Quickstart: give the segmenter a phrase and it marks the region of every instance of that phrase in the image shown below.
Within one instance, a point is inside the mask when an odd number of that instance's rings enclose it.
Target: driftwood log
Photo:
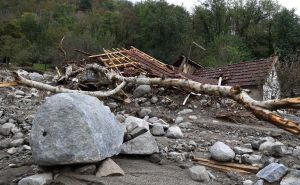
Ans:
[[[190,80],[184,79],[158,78],[148,78],[126,77],[122,76],[115,72],[107,69],[103,67],[96,64],[88,65],[79,71],[89,70],[93,70],[105,74],[108,80],[113,81],[119,81],[121,84],[116,87],[115,89],[105,92],[100,91],[96,92],[72,90],[61,87],[56,87],[41,83],[29,80],[20,76],[18,73],[14,72],[14,76],[18,84],[23,85],[29,86],[49,91],[56,93],[81,93],[90,95],[98,97],[105,97],[110,96],[116,93],[122,89],[127,83],[142,85],[155,85],[180,88],[191,92],[217,96],[222,97],[230,98],[236,101],[242,105],[248,110],[252,112],[255,116],[271,123],[291,133],[296,134],[300,134],[300,129],[297,123],[291,120],[288,120],[272,111],[285,108],[286,109],[300,109],[300,98],[290,98],[278,100],[260,101],[255,100],[251,98],[247,92],[238,86],[220,86],[214,85],[204,84]]]

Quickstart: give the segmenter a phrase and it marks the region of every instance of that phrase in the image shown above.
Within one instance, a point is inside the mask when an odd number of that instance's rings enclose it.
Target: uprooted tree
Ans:
[[[297,123],[291,120],[287,120],[273,111],[280,109],[300,109],[300,98],[292,98],[263,101],[259,101],[252,99],[246,91],[238,86],[221,86],[204,84],[190,80],[184,79],[162,78],[148,78],[126,77],[122,76],[117,73],[96,64],[90,64],[73,72],[70,75],[88,70],[92,70],[105,76],[107,80],[112,83],[110,84],[119,83],[116,88],[108,91],[87,91],[73,90],[58,86],[53,86],[39,82],[29,80],[21,76],[16,71],[13,74],[18,84],[32,87],[57,93],[81,93],[98,97],[108,97],[118,92],[128,83],[143,85],[141,84],[150,85],[157,85],[171,87],[175,87],[193,92],[233,99],[250,111],[257,117],[273,124],[293,134],[300,134],[300,129]]]

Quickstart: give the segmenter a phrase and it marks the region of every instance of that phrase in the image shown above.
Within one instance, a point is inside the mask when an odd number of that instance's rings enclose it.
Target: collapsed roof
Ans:
[[[135,76],[141,73],[146,73],[152,77],[160,77],[177,78],[190,79],[198,82],[212,84],[214,84],[218,81],[214,79],[207,79],[207,78],[183,73],[179,71],[173,66],[165,64],[160,61],[141,51],[136,48],[132,47],[129,49],[122,49],[116,48],[111,50],[103,49],[104,53],[102,54],[89,56],[89,58],[95,59],[99,64],[103,65],[109,69],[113,69],[120,73],[124,76]]]

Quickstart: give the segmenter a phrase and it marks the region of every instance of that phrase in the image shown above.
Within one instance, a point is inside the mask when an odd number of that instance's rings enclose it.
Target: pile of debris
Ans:
[[[82,93],[65,93],[53,95],[49,90],[18,86],[19,82],[15,82],[10,71],[0,71],[4,88],[0,88],[0,148],[0,177],[0,184],[17,183],[21,185],[28,184],[79,184],[117,184],[144,183],[143,178],[147,180],[147,184],[156,184],[162,182],[152,176],[159,176],[167,184],[196,184],[200,182],[214,184],[248,184],[279,183],[286,185],[299,182],[300,158],[299,138],[253,117],[247,116],[245,108],[237,104],[231,99],[220,99],[179,89],[133,84],[119,92],[123,97],[111,96],[99,99]],[[95,59],[97,63],[111,69],[122,77],[127,78],[137,74],[141,76],[129,78],[136,80],[143,80],[145,75],[152,77],[183,79],[187,82],[185,74],[178,72],[176,68],[171,68],[164,64],[157,66],[159,62],[134,48],[128,50],[106,50],[105,54],[88,57]],[[88,65],[84,63],[67,63],[65,73],[60,75],[31,73],[22,70],[18,70],[18,75],[29,80],[27,85],[34,84],[45,85],[52,88],[54,84],[58,83],[70,88],[95,92],[120,85],[112,83],[112,79],[92,67],[84,71]],[[168,179],[169,173],[174,173],[173,180]],[[225,122],[215,117],[232,121],[235,123]],[[228,114],[233,110],[241,114]],[[19,170],[16,176],[8,175]],[[117,175],[122,177],[104,177]],[[148,164],[153,169],[147,170]],[[167,170],[156,173],[160,169]],[[138,166],[133,166],[135,160]]]

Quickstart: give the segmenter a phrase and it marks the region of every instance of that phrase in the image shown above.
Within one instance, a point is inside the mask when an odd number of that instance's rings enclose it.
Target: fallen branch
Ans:
[[[43,83],[30,80],[27,79],[21,76],[16,72],[13,72],[13,74],[15,78],[17,83],[21,85],[24,85],[32,87],[49,91],[55,93],[80,93],[97,97],[107,97],[115,94],[121,90],[126,84],[126,82],[124,81],[114,89],[109,91],[87,91],[73,90],[61,87],[57,87],[46,84]]]
[[[191,92],[230,98],[236,101],[242,105],[248,110],[252,112],[255,116],[259,118],[269,122],[290,132],[294,134],[300,134],[300,129],[297,123],[293,121],[285,119],[276,113],[272,112],[275,108],[284,107],[296,108],[300,108],[300,98],[295,98],[279,100],[263,101],[257,101],[251,98],[247,92],[242,89],[238,86],[220,86],[214,85],[204,84],[190,80],[184,79],[162,78],[148,78],[126,77],[122,76],[111,70],[110,71],[103,67],[96,64],[92,65],[88,65],[79,71],[91,69],[99,72],[105,75],[109,81],[118,81],[123,82],[119,85],[113,90],[105,92],[99,92],[80,91],[67,89],[60,87],[55,87],[40,83],[28,80],[19,76],[16,72],[14,74],[18,83],[21,84],[37,88],[46,90],[57,93],[60,92],[77,92],[99,97],[109,96],[121,90],[125,86],[125,82],[133,84],[144,85],[157,85],[169,87],[175,87],[186,90]]]
[[[240,164],[232,163],[222,163],[214,161],[208,159],[200,158],[193,158],[192,160],[196,163],[202,165],[220,170],[225,172],[229,172],[234,171],[240,173],[246,174],[257,173],[259,170],[259,168],[254,166]]]

